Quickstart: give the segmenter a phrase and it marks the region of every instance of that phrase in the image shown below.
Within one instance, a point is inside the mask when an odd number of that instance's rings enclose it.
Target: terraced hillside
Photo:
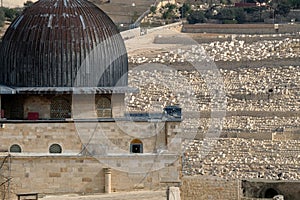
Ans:
[[[3,0],[1,1],[4,7],[14,8],[17,7],[23,7],[24,3],[28,0]],[[35,2],[38,0],[31,0],[29,1]]]
[[[124,0],[126,1],[118,0],[89,0],[98,6],[109,15],[112,19],[117,25],[121,24],[125,24],[125,25],[133,23],[137,18],[150,8],[151,5],[155,4],[155,0]],[[28,0],[2,0],[3,2],[3,6],[12,8],[19,7],[23,7],[25,2]],[[32,2],[36,2],[38,0],[31,0]]]
[[[103,2],[103,0],[92,0],[92,2],[96,4],[98,6],[109,15],[116,24],[125,24],[125,25],[133,23],[136,19],[146,11],[149,9],[152,4],[155,4],[155,0],[124,0],[126,1],[118,0],[112,0],[106,1],[106,3]]]

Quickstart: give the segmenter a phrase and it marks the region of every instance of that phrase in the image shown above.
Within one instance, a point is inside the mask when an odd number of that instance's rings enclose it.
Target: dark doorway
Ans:
[[[139,144],[132,144],[132,148],[131,146],[132,150],[132,153],[141,153],[141,145]]]
[[[270,189],[267,189],[265,193],[264,198],[272,198],[277,195],[278,195],[278,192],[272,188],[268,188]]]

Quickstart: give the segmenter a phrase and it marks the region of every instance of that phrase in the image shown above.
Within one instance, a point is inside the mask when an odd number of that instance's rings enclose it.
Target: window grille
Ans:
[[[53,119],[61,119],[70,118],[71,116],[71,105],[69,101],[61,97],[57,97],[53,99],[52,98],[50,109],[50,117]]]
[[[100,118],[110,118],[112,117],[112,113],[111,102],[109,98],[105,97],[101,97],[97,100],[96,105],[97,117]]]
[[[60,145],[58,144],[52,144],[49,148],[49,153],[62,153],[62,149]]]
[[[20,146],[16,144],[12,145],[10,148],[10,152],[15,153],[21,153],[21,151],[22,151]]]

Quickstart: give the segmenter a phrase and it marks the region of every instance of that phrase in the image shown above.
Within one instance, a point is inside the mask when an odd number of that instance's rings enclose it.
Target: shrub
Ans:
[[[217,16],[217,19],[221,20],[224,24],[225,22],[223,21],[236,21],[236,23],[244,23],[246,19],[246,16],[243,8],[224,8],[220,10]]]
[[[157,7],[155,6],[151,6],[150,8],[150,12],[154,14],[156,13],[156,11]]]
[[[223,20],[223,24],[236,24],[239,22],[236,20]]]
[[[185,2],[182,6],[182,7],[179,8],[179,13],[180,11],[181,18],[183,18],[187,17],[190,12],[191,12],[191,8],[190,4],[186,3]]]
[[[192,11],[188,17],[187,16],[187,20],[189,24],[202,23],[206,22],[206,17],[205,19],[204,12],[202,11]]]

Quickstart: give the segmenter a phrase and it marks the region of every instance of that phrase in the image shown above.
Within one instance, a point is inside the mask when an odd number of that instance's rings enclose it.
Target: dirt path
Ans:
[[[50,196],[46,196],[40,199],[45,200],[166,200],[166,191],[162,190],[158,191],[138,191],[119,193],[119,192],[108,194],[104,194],[92,195],[82,196],[75,194],[64,195]]]

